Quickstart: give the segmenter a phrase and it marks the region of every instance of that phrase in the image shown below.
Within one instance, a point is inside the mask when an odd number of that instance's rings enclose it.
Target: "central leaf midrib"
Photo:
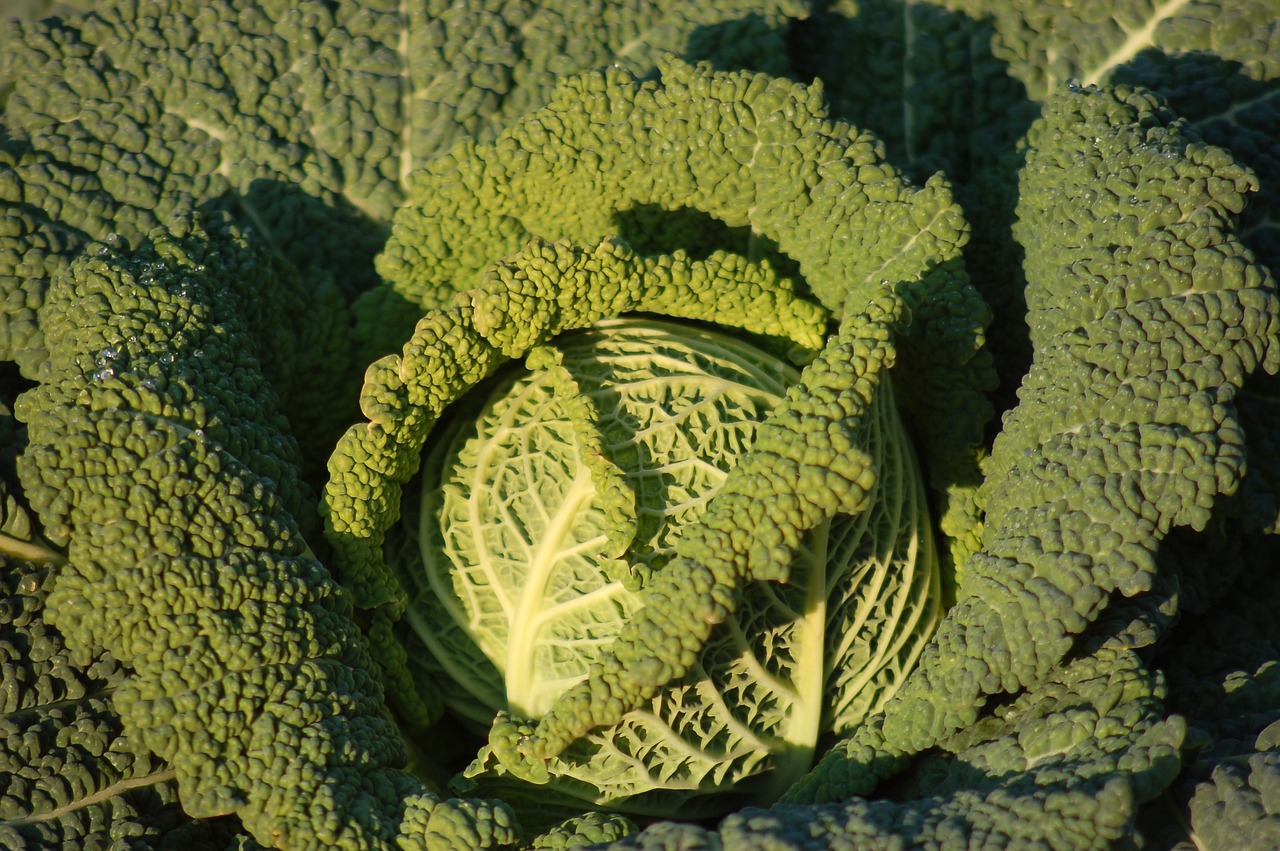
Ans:
[[[401,0],[398,10],[403,23],[397,46],[400,61],[401,81],[401,103],[402,121],[399,158],[398,178],[400,197],[407,197],[409,176],[415,167],[412,146],[413,127],[412,114],[414,93],[410,57],[410,15],[407,0]]]
[[[582,466],[578,471],[555,513],[550,516],[541,541],[532,551],[522,587],[514,590],[515,609],[511,612],[504,669],[507,685],[507,700],[509,712],[526,717],[536,716],[532,702],[538,696],[532,692],[539,681],[535,671],[536,637],[542,625],[539,615],[545,607],[547,585],[564,551],[563,542],[571,534],[581,508],[594,494],[595,488],[589,470]]]
[[[800,651],[796,657],[794,681],[796,699],[788,719],[784,736],[789,746],[779,762],[779,778],[789,784],[810,769],[820,730],[824,690],[826,681],[826,653],[828,540],[830,523],[829,519],[811,532],[813,550],[811,554],[812,564],[807,580],[805,610],[796,625],[794,640]]]
[[[1110,71],[1132,59],[1143,50],[1155,44],[1155,32],[1161,23],[1176,16],[1183,8],[1189,4],[1191,0],[1169,0],[1153,9],[1141,27],[1125,31],[1125,40],[1114,48],[1098,65],[1084,74],[1083,85],[1099,85]]]

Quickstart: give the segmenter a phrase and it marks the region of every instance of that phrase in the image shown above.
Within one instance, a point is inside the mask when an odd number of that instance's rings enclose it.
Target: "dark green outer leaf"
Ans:
[[[6,399],[0,403],[0,504],[0,721],[0,848],[81,850],[179,848],[188,851],[215,851],[243,838],[246,849],[254,846],[233,817],[194,822],[179,807],[173,770],[124,733],[121,719],[113,704],[113,693],[129,672],[99,647],[73,653],[45,615],[45,604],[63,555],[40,539],[16,487],[10,445],[17,437]]]
[[[0,78],[16,82],[7,100],[0,152],[0,206],[10,221],[0,262],[0,289],[6,300],[0,316],[0,353],[36,375],[45,356],[37,312],[51,277],[85,243],[115,232],[132,241],[187,207],[223,207],[260,231],[318,287],[336,287],[349,296],[374,283],[371,258],[383,242],[392,212],[403,199],[407,174],[464,137],[487,141],[517,117],[543,104],[558,76],[613,63],[645,75],[664,52],[781,72],[786,60],[780,34],[787,20],[807,13],[801,0],[769,0],[690,5],[682,2],[598,3],[497,0],[459,4],[441,0],[277,3],[241,0],[208,3],[191,0],[121,0],[97,4],[89,14],[13,25],[5,36]]]
[[[159,755],[171,768],[185,812],[198,818],[237,812],[249,833],[264,845],[294,848],[471,848],[511,844],[516,829],[506,810],[479,802],[444,802],[402,770],[405,747],[387,714],[367,644],[352,618],[349,598],[313,556],[290,512],[309,506],[296,483],[297,447],[282,431],[275,396],[263,377],[252,332],[240,311],[253,302],[253,269],[270,258],[221,217],[207,223],[181,219],[131,251],[119,238],[82,256],[56,279],[49,304],[50,380],[20,396],[15,413],[28,427],[29,443],[18,463],[25,490],[48,535],[67,544],[67,561],[48,600],[48,617],[78,654],[100,645],[132,671],[116,684],[112,701],[135,748]]]
[[[1241,222],[1240,237],[1268,267],[1280,264],[1280,20],[1273,0],[1130,0],[1066,3],[1010,0],[834,0],[820,4],[811,19],[797,27],[793,57],[800,75],[822,77],[835,116],[865,126],[885,139],[890,160],[918,179],[941,168],[953,182],[974,231],[965,262],[996,317],[990,335],[1004,386],[996,402],[1002,409],[1014,405],[1013,390],[1030,363],[1020,254],[1009,236],[1022,157],[1016,148],[1047,97],[1067,81],[1139,85],[1158,93],[1208,141],[1225,148],[1260,177],[1260,186]]]
[[[1157,546],[1175,525],[1204,529],[1219,498],[1235,491],[1243,473],[1243,442],[1232,400],[1247,375],[1260,366],[1273,373],[1280,364],[1280,316],[1273,281],[1233,234],[1233,223],[1255,178],[1223,151],[1201,143],[1149,94],[1120,90],[1073,89],[1054,95],[1029,137],[1030,150],[1022,178],[1017,235],[1027,254],[1028,302],[1036,359],[993,451],[984,493],[988,513],[982,552],[969,561],[954,607],[918,667],[882,715],[857,733],[790,794],[795,801],[828,801],[868,792],[903,759],[976,722],[987,695],[1037,687],[1117,594],[1129,597],[1150,589],[1160,576],[1155,559]]]

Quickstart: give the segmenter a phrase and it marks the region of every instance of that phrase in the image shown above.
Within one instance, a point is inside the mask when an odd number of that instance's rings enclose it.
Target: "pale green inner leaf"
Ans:
[[[560,693],[586,675],[587,666],[611,642],[637,606],[636,596],[605,570],[607,520],[581,453],[584,441],[556,369],[513,373],[497,384],[474,423],[436,444],[449,460],[438,491],[424,492],[421,537],[426,578],[434,591],[454,601],[450,615],[501,680],[496,683],[471,674],[486,703],[500,687],[504,699],[488,705],[531,718],[543,713]],[[750,445],[757,424],[798,377],[792,367],[738,340],[693,327],[658,321],[617,320],[564,338],[557,344],[583,395],[596,410],[606,455],[622,467],[637,498],[637,526],[628,560],[641,576],[669,556],[680,527],[696,519],[739,455]],[[446,653],[428,618],[410,618],[430,647]]]

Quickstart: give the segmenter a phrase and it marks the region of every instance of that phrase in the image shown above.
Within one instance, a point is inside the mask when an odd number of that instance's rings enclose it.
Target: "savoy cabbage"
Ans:
[[[103,4],[20,2],[0,35],[0,564],[0,846],[8,848],[826,848],[830,847],[1271,848],[1280,840],[1275,538],[1280,499],[1273,374],[1280,370],[1276,182],[1280,177],[1280,43],[1271,0],[1051,4],[973,0],[741,0],[735,3],[111,0]]]

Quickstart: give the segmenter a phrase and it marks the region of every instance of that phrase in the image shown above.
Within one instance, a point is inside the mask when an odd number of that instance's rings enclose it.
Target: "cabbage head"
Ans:
[[[497,713],[537,718],[570,686],[579,682],[642,606],[640,591],[674,557],[682,531],[694,524],[800,373],[789,361],[742,337],[648,317],[604,321],[541,346],[459,404],[464,413],[440,427],[425,453],[418,510],[406,517],[417,545],[403,551],[400,577],[410,592],[410,664],[441,685],[449,709],[485,732]],[[594,731],[551,763],[549,785],[531,786],[511,776],[488,747],[466,772],[463,788],[547,808],[610,808],[652,817],[674,812],[717,812],[751,801],[770,801],[810,767],[821,736],[846,731],[881,705],[913,663],[940,616],[940,572],[921,473],[889,389],[875,398],[876,431],[870,450],[878,475],[866,513],[839,517],[810,532],[793,561],[791,583],[751,586],[740,609],[716,633],[687,676],[611,727]]]

